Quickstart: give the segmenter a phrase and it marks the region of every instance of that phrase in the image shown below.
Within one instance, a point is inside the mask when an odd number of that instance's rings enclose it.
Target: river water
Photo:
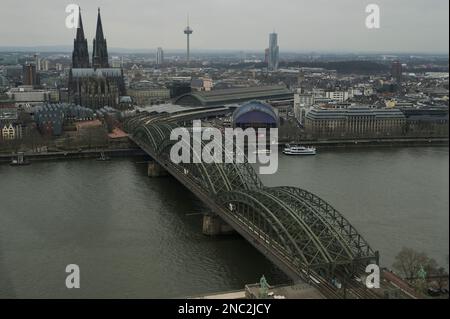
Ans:
[[[204,293],[240,289],[247,283],[257,282],[263,273],[271,283],[283,283],[287,278],[244,240],[236,236],[209,238],[201,234],[201,213],[205,208],[192,194],[172,178],[147,178],[145,165],[134,159],[115,159],[111,162],[98,162],[91,160],[34,163],[26,167],[13,167],[0,165],[0,298],[155,298],[192,296]],[[361,149],[322,150],[316,157],[287,157],[280,155],[278,172],[273,176],[262,176],[263,181],[269,186],[288,185],[304,188],[322,197],[345,215],[375,249],[380,251],[382,264],[390,266],[396,254],[404,246],[424,251],[447,268],[449,247],[449,181],[448,177],[449,149],[445,147]],[[78,264],[81,272],[81,288],[68,290],[65,285],[66,274],[65,269],[68,264]]]

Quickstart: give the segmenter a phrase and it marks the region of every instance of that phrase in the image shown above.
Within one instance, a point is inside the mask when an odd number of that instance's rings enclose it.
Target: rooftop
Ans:
[[[261,87],[238,88],[230,89],[216,90],[205,92],[193,92],[182,96],[175,100],[174,104],[193,106],[204,106],[221,105],[244,102],[252,100],[264,100],[284,98],[293,98],[293,93],[284,86],[263,86]]]
[[[256,101],[251,101],[249,102],[244,104],[235,110],[232,116],[234,121],[238,120],[239,118],[247,113],[256,111],[257,112],[264,113],[271,117],[275,122],[278,117],[274,110],[272,106],[262,102]]]
[[[338,109],[316,108],[311,110],[306,116],[307,118],[312,119],[345,119],[349,117],[365,117],[388,118],[398,118],[402,119],[406,117],[401,110],[397,109],[387,109],[389,108],[378,109],[363,107],[354,107],[352,108],[342,109]]]
[[[115,139],[128,137],[128,134],[123,131],[122,130],[118,128],[114,128],[112,132],[109,134],[108,135],[111,139]]]
[[[17,109],[9,108],[2,108],[4,109],[0,109],[0,121],[4,121],[17,120],[18,118],[18,114]]]
[[[122,75],[122,69],[118,68],[100,68],[96,69],[92,68],[73,68],[72,70],[71,68],[71,73],[72,77],[76,78],[89,77],[121,77]]]

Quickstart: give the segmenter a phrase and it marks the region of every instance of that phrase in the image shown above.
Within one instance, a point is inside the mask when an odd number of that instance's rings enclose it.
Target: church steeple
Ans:
[[[83,25],[82,21],[81,12],[81,7],[79,10],[78,24],[76,38],[78,40],[84,40],[85,38]]]
[[[96,35],[96,39],[104,39],[102,24],[100,10],[100,8],[98,8],[98,16],[97,20]]]
[[[80,10],[78,20],[78,24],[76,36],[74,40],[74,46],[72,58],[72,68],[90,68],[89,57],[87,40],[85,37],[84,32],[81,15],[81,8]]]
[[[99,7],[98,12],[96,34],[95,38],[93,42],[93,54],[92,63],[94,68],[109,68],[108,58],[107,45],[106,40],[104,37],[101,18],[100,11]]]

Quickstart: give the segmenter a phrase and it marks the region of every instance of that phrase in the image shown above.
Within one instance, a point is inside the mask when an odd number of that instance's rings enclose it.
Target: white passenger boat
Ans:
[[[316,148],[312,147],[296,146],[286,145],[283,151],[284,154],[287,155],[317,155]]]

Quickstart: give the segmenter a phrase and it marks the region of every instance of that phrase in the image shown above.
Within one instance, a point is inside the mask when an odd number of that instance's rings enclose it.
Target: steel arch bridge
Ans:
[[[177,141],[170,141],[171,131],[184,123],[171,121],[170,117],[142,115],[127,121],[125,127],[128,132],[132,133],[132,140],[202,200],[216,213],[292,278],[311,281],[311,277],[330,279],[345,274],[352,276],[360,274],[367,264],[378,263],[378,252],[374,251],[362,236],[342,214],[321,198],[303,189],[292,187],[265,187],[250,164],[224,163],[205,163],[175,164],[170,160],[170,149]],[[192,159],[200,156],[189,143]],[[223,147],[222,152],[224,157],[230,156]],[[327,285],[322,281],[321,286]]]

